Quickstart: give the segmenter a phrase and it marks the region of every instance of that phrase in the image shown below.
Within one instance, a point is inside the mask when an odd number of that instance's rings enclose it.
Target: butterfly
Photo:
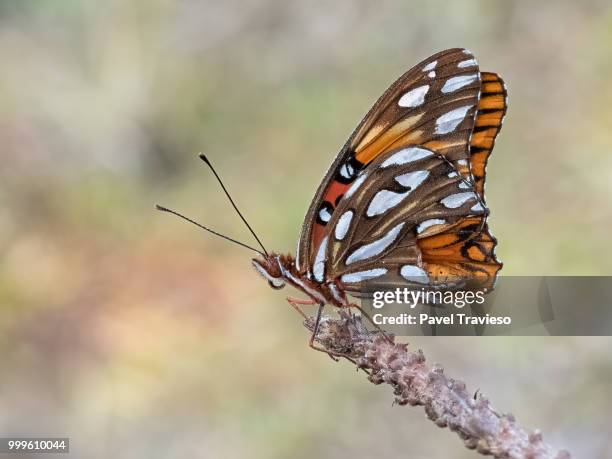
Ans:
[[[318,304],[317,325],[324,305],[364,310],[349,300],[349,295],[359,297],[370,282],[452,288],[469,285],[486,290],[492,289],[502,264],[495,255],[496,240],[489,230],[484,188],[487,162],[502,124],[507,108],[507,91],[503,80],[495,73],[481,72],[474,56],[467,49],[455,48],[434,54],[406,72],[386,90],[366,115],[337,155],[318,188],[303,221],[296,256],[267,252],[234,203],[208,160],[202,157],[212,169],[238,213],[261,245],[260,256],[252,259],[253,266],[276,290],[290,285],[307,296],[307,300],[287,299],[301,313],[300,305]]]

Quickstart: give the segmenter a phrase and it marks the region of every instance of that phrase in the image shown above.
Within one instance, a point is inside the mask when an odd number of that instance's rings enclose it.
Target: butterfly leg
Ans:
[[[349,356],[344,354],[331,351],[315,344],[315,339],[318,332],[322,314],[322,311],[325,305],[324,303],[319,303],[319,308],[317,312],[317,316],[315,321],[315,325],[309,341],[309,347],[320,352],[326,353],[333,361],[339,361],[338,357],[342,357],[348,360],[354,364],[358,363]],[[286,299],[305,319],[309,318],[303,313],[299,305],[307,305],[316,304],[315,300],[303,300],[290,297]],[[357,368],[360,369],[369,375],[370,373],[366,370],[362,368]]]
[[[357,309],[363,317],[365,317],[390,344],[394,344],[394,342],[389,336],[379,325],[374,322],[372,318],[363,308],[358,305],[354,303],[350,303],[345,307]]]
[[[317,302],[311,299],[305,300],[297,298],[291,297],[287,297],[288,302],[304,319],[308,319],[308,317],[303,311],[300,305],[313,305]]]
[[[346,359],[354,364],[358,364],[355,360],[349,356],[343,353],[335,352],[316,345],[314,341],[318,332],[321,316],[322,311],[325,305],[321,303],[318,311],[314,329],[309,342],[309,346],[313,349],[322,352],[326,353],[331,359],[335,361],[339,361],[339,356]],[[361,368],[357,368],[358,372],[360,369],[369,375],[370,373],[365,369]]]
[[[322,311],[325,305],[323,303],[319,303],[319,307],[315,321],[315,325],[309,341],[309,347],[320,352],[326,353],[331,358],[335,361],[338,361],[338,357],[343,357],[352,362],[352,363],[356,363],[352,358],[340,353],[335,353],[315,344],[315,339],[318,332],[322,314]],[[292,297],[288,297],[287,300],[292,307],[305,319],[309,319],[309,317],[305,314],[300,306],[303,305],[313,305],[318,303],[316,301],[311,299],[305,300]]]
[[[326,303],[319,303],[319,307],[317,313],[314,326],[309,342],[309,347],[315,350],[328,354],[331,359],[338,362],[338,358],[333,353],[326,349],[315,344],[315,339],[318,333],[319,328],[323,310]]]
[[[320,303],[316,318],[314,327],[309,342],[309,347],[318,351],[323,352],[329,355],[333,360],[338,361],[338,359],[327,350],[322,347],[318,346],[314,343],[319,328],[323,307],[324,309],[324,304]],[[292,307],[306,320],[310,318],[303,312],[303,311],[300,305],[313,305],[318,303],[316,301],[311,299],[305,300],[292,297],[288,297],[287,300]]]

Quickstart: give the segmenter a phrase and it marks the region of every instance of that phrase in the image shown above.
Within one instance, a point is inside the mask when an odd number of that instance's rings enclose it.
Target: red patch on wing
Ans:
[[[346,191],[351,185],[351,183],[347,184],[344,184],[334,180],[329,186],[323,196],[322,200],[330,202],[335,209],[336,203],[339,199]],[[315,222],[312,232],[312,246],[316,249],[319,245],[323,237],[323,234],[325,229],[325,225]]]

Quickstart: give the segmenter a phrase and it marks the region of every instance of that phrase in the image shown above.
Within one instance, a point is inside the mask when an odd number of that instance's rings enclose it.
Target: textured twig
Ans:
[[[527,459],[567,459],[571,457],[567,451],[557,450],[544,442],[539,431],[530,432],[518,425],[511,414],[497,414],[487,399],[481,395],[474,399],[463,382],[447,377],[439,365],[428,366],[425,362],[425,358],[421,350],[410,352],[407,344],[399,343],[392,344],[380,334],[369,332],[358,317],[341,310],[339,319],[323,317],[315,340],[332,353],[341,354],[349,358],[368,373],[368,379],[375,384],[387,383],[393,387],[396,402],[401,405],[424,405],[427,416],[439,427],[448,427],[457,433],[467,447],[485,455],[492,455],[497,458]],[[304,325],[312,331],[315,320],[307,319]]]

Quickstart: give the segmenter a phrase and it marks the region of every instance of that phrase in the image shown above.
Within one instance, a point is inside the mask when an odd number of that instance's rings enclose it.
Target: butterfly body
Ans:
[[[350,304],[342,288],[337,281],[330,281],[325,283],[321,283],[314,281],[305,274],[300,272],[296,267],[295,260],[291,255],[281,255],[272,253],[267,256],[260,258],[256,258],[252,260],[253,265],[257,271],[263,275],[268,281],[270,286],[275,289],[279,289],[283,288],[285,284],[289,284],[309,297],[313,304],[328,304],[338,307],[348,307]]]
[[[501,264],[495,256],[496,240],[488,230],[489,209],[485,206],[484,185],[487,161],[502,123],[507,104],[506,86],[497,74],[480,71],[473,54],[464,49],[450,49],[431,56],[404,74],[382,95],[356,129],[335,159],[315,194],[303,224],[296,256],[272,254],[253,259],[254,268],[276,289],[287,283],[306,294],[315,303],[343,307],[352,306],[346,295],[360,296],[369,282],[450,288],[471,285],[487,290],[493,288]]]

